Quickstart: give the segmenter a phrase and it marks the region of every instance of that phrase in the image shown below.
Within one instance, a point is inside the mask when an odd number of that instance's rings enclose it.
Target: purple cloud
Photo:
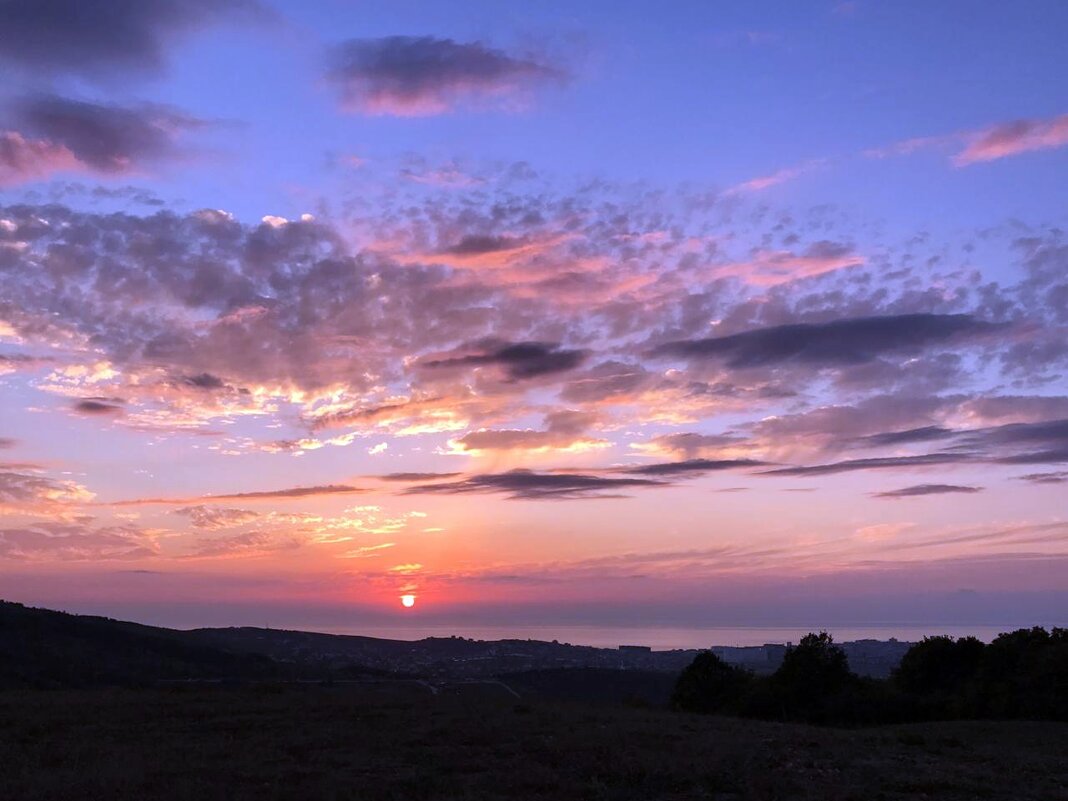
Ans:
[[[537,86],[562,79],[563,71],[532,58],[517,57],[478,42],[462,43],[449,39],[426,36],[391,36],[386,38],[351,40],[335,47],[331,53],[327,78],[338,90],[344,110],[374,115],[423,116],[446,113],[462,105],[477,103],[500,105]]]
[[[166,52],[176,38],[190,31],[235,14],[247,19],[264,16],[265,12],[255,0],[95,0],[89,5],[81,0],[5,0],[0,15],[0,58],[31,73],[70,74],[82,76],[121,76],[127,79],[131,74],[160,72],[165,65]]]

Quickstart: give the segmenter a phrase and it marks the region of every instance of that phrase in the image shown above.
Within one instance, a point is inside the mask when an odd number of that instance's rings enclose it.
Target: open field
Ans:
[[[1068,799],[1068,723],[972,722],[906,725],[850,731],[679,714],[653,709],[518,700],[475,686],[432,695],[420,686],[376,686],[0,692],[0,798],[39,801],[47,799],[151,799],[200,801],[294,799],[344,799],[414,801],[422,799],[886,799]]]

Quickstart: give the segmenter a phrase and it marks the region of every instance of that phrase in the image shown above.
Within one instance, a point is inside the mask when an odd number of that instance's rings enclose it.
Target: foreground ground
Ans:
[[[424,799],[860,799],[1068,799],[1068,724],[995,722],[910,725],[851,731],[684,715],[653,709],[584,706],[503,698],[483,688],[432,695],[421,686],[315,688],[311,687],[0,693],[0,799],[187,799],[191,801],[297,799],[419,800]]]

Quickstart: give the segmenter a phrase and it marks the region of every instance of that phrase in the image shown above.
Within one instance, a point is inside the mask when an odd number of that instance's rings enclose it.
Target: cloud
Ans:
[[[745,438],[731,434],[703,434],[690,432],[657,436],[646,443],[634,443],[630,446],[646,454],[681,456],[688,459],[718,454],[722,452],[745,444]]]
[[[97,526],[80,522],[43,522],[16,528],[0,529],[0,558],[30,561],[93,561],[146,558],[157,555],[154,542],[140,529],[127,525]]]
[[[682,461],[652,464],[633,467],[621,468],[621,472],[639,475],[668,476],[686,474],[697,474],[718,471],[763,466],[765,462],[749,459],[709,459],[697,458]]]
[[[246,524],[260,517],[259,513],[250,510],[202,505],[191,506],[175,509],[172,514],[188,517],[195,528],[211,530],[217,530],[235,527]]]
[[[395,547],[396,543],[389,542],[374,545],[364,546],[349,550],[341,554],[341,558],[353,559],[354,558],[372,558],[384,555],[380,552],[389,548]]]
[[[895,156],[906,156],[932,149],[959,148],[952,158],[952,163],[958,167],[998,160],[1030,152],[1055,149],[1068,145],[1068,113],[1047,119],[1022,119],[992,125],[982,129],[935,136],[917,137],[885,147],[868,150],[864,155],[873,158],[883,158]]]
[[[350,40],[332,49],[327,78],[338,90],[345,111],[376,115],[425,116],[445,113],[464,105],[478,104],[499,106],[540,85],[561,80],[564,74],[558,69],[531,58],[516,57],[478,42],[462,43],[449,39],[426,36],[391,36],[386,38]]]
[[[449,440],[450,452],[469,455],[475,455],[490,451],[514,451],[537,452],[559,451],[564,452],[578,452],[607,447],[612,443],[604,439],[593,438],[577,433],[524,429],[483,430],[467,433],[461,437]]]
[[[197,541],[192,552],[186,555],[186,558],[225,558],[238,556],[243,557],[266,555],[275,552],[300,548],[304,544],[300,539],[292,536],[279,536],[270,532],[252,531],[231,536],[219,538],[202,538]]]
[[[962,453],[937,453],[907,456],[874,457],[870,458],[847,460],[833,463],[803,466],[784,467],[762,472],[761,475],[782,476],[804,476],[827,475],[861,470],[882,469],[904,469],[962,463],[976,460],[975,454]]]
[[[395,482],[407,482],[412,483],[429,481],[444,480],[458,476],[460,472],[398,472],[375,477],[382,481]]]
[[[128,107],[93,103],[49,95],[35,95],[23,98],[14,104],[13,121],[20,131],[6,133],[0,141],[0,164],[10,183],[17,178],[43,177],[52,172],[82,170],[106,176],[142,172],[152,165],[182,155],[177,139],[184,133],[204,127],[205,122],[168,107],[149,104]],[[27,134],[39,139],[26,139]]]
[[[86,415],[95,416],[121,415],[123,412],[123,408],[115,403],[109,403],[99,399],[84,399],[75,403],[73,407],[76,412]]]
[[[907,487],[897,490],[875,493],[873,497],[888,499],[896,499],[941,494],[973,494],[983,491],[980,487],[943,484],[922,484]]]
[[[993,460],[1003,464],[1046,464],[1068,462],[1068,418],[1024,423],[1014,423],[962,433],[965,446],[985,448],[994,452]],[[1016,452],[1005,453],[1005,448]],[[1017,450],[1025,447],[1029,450]]]
[[[848,241],[820,211],[801,222],[768,210],[729,223],[688,195],[668,201],[606,183],[571,191],[497,177],[474,191],[407,188],[352,204],[347,219],[244,223],[224,211],[93,214],[57,204],[0,206],[1,332],[52,361],[13,362],[27,385],[73,404],[86,399],[123,399],[114,426],[171,436],[203,435],[201,448],[233,458],[259,452],[297,454],[331,445],[368,447],[395,437],[427,437],[427,453],[447,447],[447,439],[558,447],[582,440],[641,441],[673,427],[703,436],[703,421],[731,419],[733,444],[662,442],[653,460],[741,458],[792,464],[835,461],[821,452],[858,446],[859,437],[932,426],[954,429],[1038,418],[1041,404],[1014,403],[1006,418],[982,418],[993,410],[960,406],[998,386],[1026,386],[1061,367],[1054,348],[1059,255],[1040,261],[1038,246],[1018,249],[1027,290],[936,267],[910,268],[923,260],[922,245],[849,269],[768,287],[715,279],[718,269],[760,253],[849,255]],[[532,243],[558,243],[503,269],[467,269],[435,261],[434,253],[509,256]],[[557,409],[595,415],[598,421],[570,436],[530,421]],[[713,356],[665,365],[641,364],[648,346],[667,341]],[[815,398],[849,403],[857,411],[816,414]],[[1051,341],[1028,360],[1014,353],[1038,335]],[[523,448],[499,449],[502,470],[521,463]],[[990,320],[1014,320],[1013,330],[980,339]],[[894,402],[869,410],[865,402],[890,394]],[[862,446],[900,449],[906,445],[868,442]],[[931,409],[913,399],[942,397]],[[797,452],[776,452],[780,442]]]
[[[711,272],[714,278],[736,277],[749,284],[756,286],[775,286],[793,281],[822,275],[846,268],[859,266],[865,263],[864,257],[854,252],[850,246],[828,241],[818,241],[809,246],[800,255],[788,250],[774,251],[760,250],[751,258],[744,261],[730,263],[714,267]]]
[[[1057,471],[1055,472],[1037,473],[1029,474],[1018,477],[1021,480],[1040,485],[1047,485],[1068,483],[1068,471]]]
[[[12,131],[0,131],[0,187],[4,187],[46,178],[55,173],[72,172],[84,169],[84,164],[64,145],[41,139],[28,139],[18,132]]]
[[[914,353],[926,347],[957,342],[1003,330],[1005,325],[981,321],[968,314],[905,314],[835,320],[822,323],[800,323],[769,327],[726,336],[668,342],[656,348],[653,355],[701,359],[724,359],[733,368],[754,368],[791,362],[815,365],[854,365],[872,361],[884,353],[897,352]]]
[[[323,485],[286,488],[285,489],[199,496],[191,498],[147,498],[116,501],[105,504],[111,506],[162,505],[195,505],[200,501],[214,502],[221,501],[246,500],[252,501],[261,500],[285,500],[329,496],[335,496],[366,493],[367,489],[341,484]]]
[[[594,475],[574,474],[538,473],[527,470],[514,470],[504,473],[474,475],[460,481],[418,485],[407,488],[403,494],[501,494],[510,499],[525,500],[567,500],[617,498],[619,491],[629,489],[662,486],[663,482],[645,479],[603,477]]]
[[[587,355],[584,351],[561,349],[557,343],[529,342],[490,344],[475,347],[482,352],[459,356],[422,361],[422,366],[431,369],[459,369],[489,365],[502,367],[509,380],[520,381],[560,372],[570,371],[581,365]]]
[[[955,436],[957,432],[942,426],[930,425],[905,430],[876,433],[859,438],[855,443],[864,447],[889,447],[906,444],[935,441]]]
[[[567,235],[547,236],[470,235],[463,236],[457,243],[436,250],[428,254],[418,254],[411,258],[428,260],[458,268],[477,269],[493,269],[525,264],[537,257],[544,255],[568,239]]]
[[[970,141],[964,149],[953,157],[954,165],[961,166],[996,160],[1028,152],[1058,148],[1068,145],[1068,113],[1049,119],[1023,119],[996,125],[968,137]]]
[[[206,390],[211,390],[220,389],[226,386],[225,382],[220,378],[208,373],[202,373],[195,376],[189,376],[184,378],[185,383],[191,386]]]
[[[451,452],[460,454],[475,455],[488,451],[512,451],[543,452],[552,451],[579,452],[608,447],[611,443],[607,440],[588,436],[586,431],[598,421],[598,416],[594,413],[563,409],[547,414],[545,421],[545,430],[519,429],[506,429],[502,430],[486,429],[470,432],[448,442]]]
[[[263,15],[259,5],[250,0],[94,0],[90,9],[82,0],[5,0],[0,18],[0,59],[32,73],[65,74],[93,77],[111,74],[125,79],[136,73],[157,73],[163,70],[167,48],[181,35],[237,12],[246,18]]]
[[[0,514],[16,514],[21,515],[67,517],[75,515],[77,506],[90,502],[94,496],[88,489],[74,481],[54,479],[37,473],[21,472],[12,466],[6,470],[0,464]]]
[[[337,484],[289,488],[276,490],[214,495],[209,497],[216,499],[223,500],[256,499],[268,499],[275,498],[286,499],[332,495],[338,495],[355,494],[367,492],[367,490],[347,485]]]
[[[825,160],[814,160],[792,167],[782,169],[772,173],[754,178],[734,186],[727,190],[727,195],[761,191],[793,180],[803,175],[819,168],[825,164]]]

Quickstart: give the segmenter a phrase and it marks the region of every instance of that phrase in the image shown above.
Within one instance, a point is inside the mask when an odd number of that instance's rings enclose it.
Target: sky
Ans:
[[[1068,5],[955,2],[429,2],[353,0],[0,0],[0,598],[173,626],[269,625],[329,630],[727,626],[973,629],[1068,622],[1068,85]]]

